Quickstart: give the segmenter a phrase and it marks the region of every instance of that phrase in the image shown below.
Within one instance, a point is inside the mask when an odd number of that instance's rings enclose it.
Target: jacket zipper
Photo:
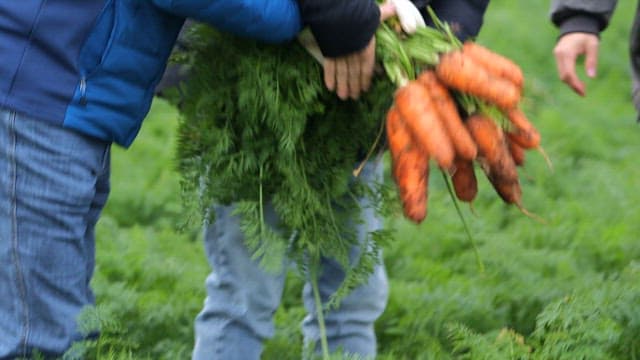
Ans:
[[[86,84],[86,77],[83,75],[80,80],[79,88],[80,96],[79,103],[84,106],[85,105],[87,104],[86,89],[87,85]]]

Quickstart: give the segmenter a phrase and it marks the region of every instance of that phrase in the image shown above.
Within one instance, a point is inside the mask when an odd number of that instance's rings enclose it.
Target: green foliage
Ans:
[[[640,294],[640,285],[638,281],[640,274],[640,266],[636,263],[631,265],[619,275],[612,278],[606,278],[599,281],[595,279],[585,288],[579,289],[565,297],[550,304],[538,315],[536,330],[532,333],[532,338],[537,345],[536,359],[620,359],[640,357]]]
[[[324,88],[319,64],[296,42],[285,45],[266,45],[220,33],[207,26],[197,26],[191,33],[189,61],[191,79],[184,86],[185,99],[181,107],[182,114],[178,129],[177,161],[187,202],[198,204],[200,215],[208,222],[216,221],[208,207],[215,203],[236,203],[235,212],[241,216],[243,230],[249,248],[267,269],[280,265],[285,254],[301,265],[309,258],[316,259],[323,255],[334,258],[350,269],[342,291],[335,295],[337,300],[359,282],[365,279],[378,259],[379,242],[383,241],[388,232],[372,233],[358,264],[352,267],[348,258],[349,250],[358,241],[351,225],[359,218],[358,198],[371,193],[372,189],[363,189],[359,179],[350,174],[368,150],[374,146],[393,93],[393,86],[387,81],[376,81],[368,94],[359,101],[342,101]],[[263,210],[267,203],[272,204],[281,222],[276,230],[266,227]]]
[[[453,349],[456,359],[470,359],[485,360],[502,359],[519,360],[528,359],[531,352],[531,348],[524,344],[524,338],[520,335],[509,329],[501,329],[497,335],[492,332],[486,335],[480,335],[460,324],[455,324],[448,327],[455,345]]]

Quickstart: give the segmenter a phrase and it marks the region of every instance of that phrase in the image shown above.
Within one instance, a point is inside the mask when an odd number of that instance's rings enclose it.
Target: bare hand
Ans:
[[[594,78],[596,74],[598,55],[599,38],[596,34],[575,32],[567,34],[560,38],[553,51],[556,61],[557,69],[559,78],[575,91],[578,95],[585,96],[586,92],[585,85],[578,76],[576,72],[576,62],[579,57],[584,56],[585,62],[585,69],[587,76]]]
[[[366,47],[362,50],[345,56],[334,58],[325,58],[323,64],[325,86],[331,91],[335,91],[340,99],[358,99],[361,93],[369,89],[374,70],[375,62],[375,36],[373,36]],[[381,22],[395,14],[395,6],[390,2],[386,2],[380,5],[380,12]]]

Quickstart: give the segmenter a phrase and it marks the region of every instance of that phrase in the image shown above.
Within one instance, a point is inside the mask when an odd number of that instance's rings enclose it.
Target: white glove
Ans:
[[[394,5],[396,10],[396,14],[400,22],[402,28],[404,32],[408,34],[412,34],[420,27],[426,27],[425,22],[420,12],[413,3],[409,0],[390,0]]]

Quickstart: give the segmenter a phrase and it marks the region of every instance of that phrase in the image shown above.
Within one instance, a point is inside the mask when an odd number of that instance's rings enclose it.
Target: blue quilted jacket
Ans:
[[[0,2],[0,108],[11,110],[84,133],[90,136],[127,147],[132,143],[150,107],[156,85],[160,79],[179,30],[187,17],[208,23],[221,30],[270,42],[286,41],[294,37],[302,26],[296,0],[5,0]]]

